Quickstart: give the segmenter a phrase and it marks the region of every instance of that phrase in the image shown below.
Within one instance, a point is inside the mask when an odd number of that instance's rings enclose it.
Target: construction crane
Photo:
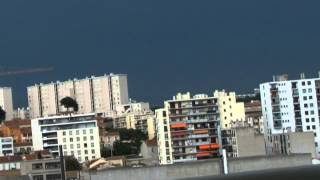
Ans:
[[[34,68],[18,69],[10,69],[0,68],[0,77],[9,76],[21,75],[28,74],[38,73],[47,72],[53,71],[55,69],[52,67],[45,67],[41,68]]]

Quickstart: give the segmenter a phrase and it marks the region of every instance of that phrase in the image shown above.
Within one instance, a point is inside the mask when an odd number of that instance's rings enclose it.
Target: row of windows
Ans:
[[[84,136],[87,132],[87,131],[85,128],[83,131],[82,129],[82,133]],[[80,135],[80,130],[76,130],[76,135]],[[69,135],[72,136],[73,135],[73,131],[69,131]],[[68,131],[64,131],[63,134],[63,136],[66,136],[67,132]],[[90,134],[93,134],[93,129],[90,129]]]
[[[75,155],[75,151],[70,151],[70,153],[69,155],[67,151],[64,151],[64,155],[68,155],[73,156]],[[81,150],[78,150],[77,153],[78,156],[81,156],[82,153]],[[84,154],[87,155],[89,154],[89,151],[88,150],[84,150]],[[96,153],[94,149],[92,149],[91,152],[92,156],[93,155]]]
[[[308,93],[306,92],[311,93],[313,92],[312,89],[312,88],[308,88],[310,89],[305,89],[301,90],[304,92],[302,93]]]
[[[76,146],[74,144],[70,144],[70,149],[75,149],[73,148],[77,147],[77,149],[80,149],[81,148],[81,144],[77,144]],[[83,146],[84,148],[88,148],[88,144],[86,143],[84,143]],[[64,144],[63,149],[68,149],[68,147],[69,146],[65,145]],[[94,148],[95,146],[95,144],[93,143],[91,143],[91,148]]]
[[[69,142],[74,142],[74,138],[69,138]],[[63,143],[66,143],[67,142],[67,138],[63,138]],[[83,138],[83,141],[87,141],[87,137],[85,135]],[[76,139],[77,142],[81,141],[81,139],[82,138],[78,137]],[[90,136],[90,140],[93,141],[94,141],[94,136]]]
[[[312,127],[312,130],[316,130],[316,126],[314,124]],[[307,130],[311,130],[311,126],[307,126],[307,128],[306,126]]]

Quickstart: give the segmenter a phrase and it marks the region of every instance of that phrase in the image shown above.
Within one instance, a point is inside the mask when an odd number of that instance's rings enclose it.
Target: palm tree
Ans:
[[[6,118],[6,112],[3,110],[1,106],[0,107],[0,125]]]
[[[64,97],[66,98],[61,99],[60,104],[66,108],[67,108],[67,111],[70,112],[71,112],[70,109],[71,107],[75,113],[76,112],[80,109],[79,108],[78,103],[73,98],[69,97]]]

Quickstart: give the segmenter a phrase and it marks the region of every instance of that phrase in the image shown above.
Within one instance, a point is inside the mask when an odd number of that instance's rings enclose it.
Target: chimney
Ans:
[[[301,73],[300,75],[300,79],[305,79],[305,73]]]
[[[274,74],[273,76],[273,82],[277,81],[276,80],[276,76]]]
[[[318,71],[318,76],[320,79],[320,71]]]

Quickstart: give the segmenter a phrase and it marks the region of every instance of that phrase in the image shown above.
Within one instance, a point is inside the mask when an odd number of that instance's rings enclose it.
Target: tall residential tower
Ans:
[[[80,80],[76,79],[67,81],[47,84],[39,84],[32,86],[28,87],[28,101],[30,109],[30,114],[31,118],[36,118],[45,116],[58,114],[65,111],[66,109],[60,105],[60,100],[67,96],[74,98],[78,102],[79,106],[79,113],[101,113],[106,115],[110,114],[115,110],[117,105],[125,104],[129,102],[127,79],[127,75],[117,74],[111,74],[98,77],[93,76],[89,78],[81,79]]]

